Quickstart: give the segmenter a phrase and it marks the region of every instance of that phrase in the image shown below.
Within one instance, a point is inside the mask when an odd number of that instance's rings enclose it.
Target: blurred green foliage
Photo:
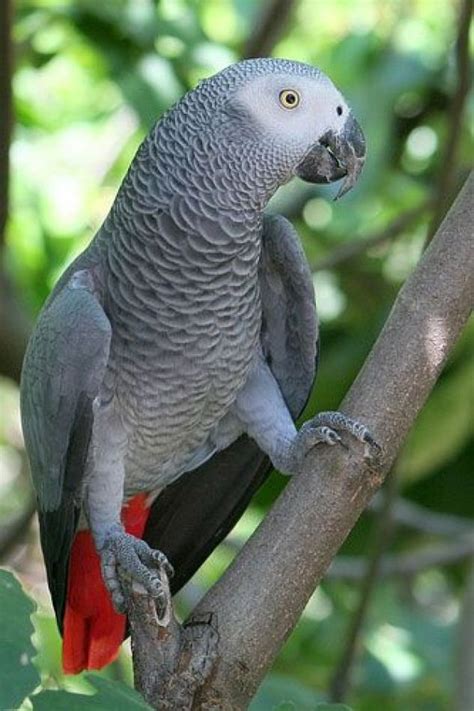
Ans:
[[[34,609],[33,603],[22,593],[20,585],[11,574],[4,570],[0,570],[0,603],[2,627],[2,641],[0,647],[0,708],[10,709],[18,707],[25,697],[35,689],[39,682],[39,674],[32,664],[32,658],[35,651],[31,642],[33,627],[30,617]]]
[[[14,78],[15,128],[11,153],[11,208],[4,259],[25,309],[35,314],[62,270],[84,248],[107,213],[125,171],[145,133],[164,110],[196,82],[240,58],[265,3],[248,0],[18,0],[15,19],[16,67]],[[338,204],[331,201],[336,189],[293,182],[278,193],[271,207],[290,216],[299,230],[310,264],[316,264],[341,245],[381,231],[398,215],[423,203],[434,191],[448,129],[448,110],[456,82],[453,48],[456,31],[456,4],[430,0],[300,0],[273,54],[319,65],[347,95],[364,130],[370,152],[359,186]],[[452,701],[455,667],[452,651],[466,564],[439,566],[411,577],[380,583],[364,629],[351,703],[359,711],[393,711],[447,709]],[[336,408],[358,371],[386,319],[398,289],[418,261],[425,239],[429,214],[426,210],[394,239],[382,242],[367,252],[314,275],[322,329],[322,358],[318,381],[307,412]],[[431,510],[468,517],[474,513],[473,372],[474,326],[469,324],[409,438],[398,463],[401,495]],[[348,623],[358,599],[358,583],[328,579],[314,595],[251,708],[255,711],[274,708],[314,709],[323,700],[344,645]],[[127,652],[100,676],[63,677],[60,667],[59,637],[49,608],[43,603],[34,617],[37,673],[30,664],[16,666],[13,696],[0,698],[0,705],[13,706],[41,683],[42,689],[64,689],[98,697],[77,697],[76,708],[143,708],[131,695],[119,701],[110,680],[132,681]],[[17,388],[6,381],[0,384],[0,518],[9,515],[25,499],[25,485],[20,473]],[[220,575],[285,483],[275,474],[261,491],[231,536],[213,555],[178,601],[182,612]],[[0,604],[2,632],[0,662],[10,654],[4,646],[4,621],[9,613],[22,623],[21,649],[30,656],[28,603],[16,583],[1,576],[0,583],[15,587],[15,611]],[[372,516],[363,516],[343,548],[345,554],[364,557],[371,548]],[[472,96],[461,132],[457,173],[462,174],[473,161]],[[437,538],[403,527],[393,542],[391,553],[415,551]],[[33,709],[73,708],[70,698],[45,690],[33,701]]]

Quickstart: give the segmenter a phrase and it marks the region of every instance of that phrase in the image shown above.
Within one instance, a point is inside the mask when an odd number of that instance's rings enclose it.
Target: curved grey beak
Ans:
[[[335,199],[342,197],[354,186],[362,170],[365,161],[366,151],[365,140],[361,128],[351,113],[341,131],[337,133],[331,130],[327,131],[311,149],[297,167],[295,173],[305,181],[315,183],[330,183],[345,178],[337,194]]]

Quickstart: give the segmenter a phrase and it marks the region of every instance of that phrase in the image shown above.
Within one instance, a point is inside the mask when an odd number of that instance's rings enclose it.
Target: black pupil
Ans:
[[[340,117],[342,115],[343,111],[342,106],[338,106],[337,109],[337,113]]]
[[[287,103],[291,105],[295,103],[296,102],[296,98],[295,94],[291,93],[289,93],[286,95],[286,99]]]

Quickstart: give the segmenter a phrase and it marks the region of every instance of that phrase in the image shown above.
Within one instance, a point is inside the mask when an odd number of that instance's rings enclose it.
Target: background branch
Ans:
[[[471,64],[469,46],[470,29],[473,10],[473,0],[460,0],[458,26],[455,48],[457,85],[450,106],[448,120],[448,131],[440,164],[439,172],[436,184],[435,207],[433,217],[427,234],[427,244],[431,241],[452,199],[455,176],[457,154],[462,131],[462,119],[471,83]]]
[[[396,555],[385,555],[380,563],[379,578],[414,576],[430,568],[458,563],[474,554],[474,538],[473,534],[460,537],[453,542],[437,544],[423,547],[413,552],[403,553]],[[366,573],[367,565],[365,558],[353,556],[339,556],[332,562],[326,576],[332,580],[340,579],[357,581],[363,579]]]
[[[384,449],[384,461],[376,468],[364,458],[360,448],[319,449],[308,457],[303,472],[291,481],[266,518],[223,576],[198,605],[194,614],[212,613],[217,616],[220,641],[220,658],[212,680],[205,685],[203,700],[220,698],[221,708],[245,709],[286,638],[297,622],[310,596],[321,579],[338,549],[392,464],[405,437],[434,384],[449,353],[470,313],[474,292],[472,205],[474,201],[474,178],[470,176],[435,239],[415,271],[402,289],[390,316],[364,367],[342,405],[344,411],[367,423]]]
[[[432,207],[434,203],[432,199],[427,199],[419,205],[403,213],[395,218],[387,227],[364,238],[346,243],[335,249],[325,257],[317,261],[311,268],[314,273],[323,270],[331,269],[361,254],[374,247],[399,237],[404,231],[419,219],[427,211]]]
[[[271,0],[265,4],[255,25],[255,29],[250,35],[247,41],[242,54],[243,58],[265,57],[270,55],[275,45],[283,35],[289,24],[290,17],[294,10],[296,5],[296,0]]]
[[[359,649],[359,643],[369,608],[380,574],[381,565],[384,553],[390,545],[394,529],[392,513],[396,498],[397,490],[397,482],[396,469],[393,468],[387,479],[384,491],[383,502],[379,510],[372,537],[373,549],[365,565],[365,572],[360,590],[359,601],[351,620],[340,660],[336,666],[330,686],[329,695],[330,699],[335,702],[343,702],[351,691],[353,672]]]
[[[398,497],[392,512],[392,515],[397,524],[415,529],[421,532],[432,535],[449,536],[455,536],[472,531],[473,527],[472,521],[466,518],[450,514],[435,512],[410,501]],[[383,500],[378,493],[372,501],[369,508],[376,511],[382,508]]]
[[[1,0],[0,5],[0,345],[0,375],[4,375],[18,382],[20,377],[22,361],[30,329],[30,321],[11,285],[5,269],[5,254],[4,250],[9,202],[9,181],[10,169],[9,154],[13,119],[12,98],[12,88],[13,54],[11,36],[13,13],[11,0]]]

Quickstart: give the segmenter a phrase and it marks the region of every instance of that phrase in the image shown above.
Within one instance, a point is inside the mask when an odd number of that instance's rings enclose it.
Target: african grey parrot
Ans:
[[[369,430],[339,413],[322,413],[297,431],[294,421],[305,405],[315,377],[318,329],[311,275],[296,233],[286,218],[264,214],[266,204],[278,188],[296,175],[310,182],[330,182],[345,177],[340,194],[352,188],[364,164],[365,138],[342,95],[321,71],[297,62],[275,59],[241,61],[199,84],[162,117],[139,148],[107,218],[90,245],[64,273],[43,308],[28,347],[22,375],[21,400],[23,429],[37,495],[42,545],[54,607],[63,636],[63,664],[67,673],[103,666],[116,656],[126,628],[127,580],[138,580],[158,601],[163,594],[160,569],[176,571],[171,583],[173,593],[182,586],[232,527],[273,465],[285,474],[297,473],[307,451],[318,443],[336,444],[341,428],[372,446]]]

